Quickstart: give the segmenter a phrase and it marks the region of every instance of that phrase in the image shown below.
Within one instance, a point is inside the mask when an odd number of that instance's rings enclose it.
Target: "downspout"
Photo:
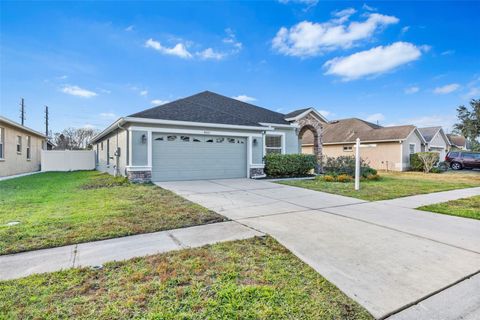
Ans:
[[[120,125],[120,123],[117,124],[116,143],[116,149],[114,154],[115,156],[115,157],[114,176],[116,177],[121,174],[120,173],[119,170],[119,166],[120,152],[118,140],[119,129],[126,131],[126,129]],[[128,143],[128,139],[126,139],[127,141],[127,145]]]

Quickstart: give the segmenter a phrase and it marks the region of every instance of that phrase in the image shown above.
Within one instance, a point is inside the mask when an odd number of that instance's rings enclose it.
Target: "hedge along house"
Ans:
[[[119,119],[95,137],[91,141],[96,155],[97,169],[116,175],[123,175],[134,181],[161,181],[265,177],[263,157],[269,153],[293,154],[302,152],[300,139],[305,131],[311,130],[316,138],[317,148],[317,158],[321,160],[321,126],[327,121],[313,109],[305,109],[286,115],[207,91],[201,93],[133,114]]]
[[[360,150],[361,158],[367,162],[373,168],[380,170],[404,171],[410,169],[410,154],[422,151],[422,146],[426,143],[419,131],[415,126],[411,125],[384,127],[356,118],[337,120],[323,125],[323,130],[322,134],[323,140],[323,154],[328,157],[351,156],[355,156],[355,142],[358,137],[362,143],[369,146]],[[313,142],[314,138],[309,132],[303,137],[302,144],[302,152],[308,154],[314,152],[314,146]]]

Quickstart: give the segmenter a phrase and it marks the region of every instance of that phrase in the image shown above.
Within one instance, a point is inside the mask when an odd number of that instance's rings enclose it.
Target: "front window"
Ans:
[[[267,135],[266,138],[266,154],[275,153],[281,154],[282,152],[282,136],[278,135]]]
[[[414,154],[416,151],[416,145],[414,144],[410,144],[409,146],[409,150],[410,154]]]
[[[17,153],[21,154],[22,148],[22,138],[21,136],[17,136],[17,140],[16,149]]]
[[[26,138],[27,145],[26,146],[26,156],[27,160],[30,160],[31,158],[31,138],[32,137],[28,136]]]
[[[0,159],[4,159],[4,128],[0,128]]]
[[[353,152],[353,147],[351,146],[344,146],[343,149],[344,152]]]

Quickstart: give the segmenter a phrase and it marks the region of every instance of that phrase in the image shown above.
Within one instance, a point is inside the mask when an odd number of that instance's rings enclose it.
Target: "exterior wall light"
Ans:
[[[141,142],[142,144],[146,144],[147,140],[147,138],[145,134],[144,133],[141,137]]]

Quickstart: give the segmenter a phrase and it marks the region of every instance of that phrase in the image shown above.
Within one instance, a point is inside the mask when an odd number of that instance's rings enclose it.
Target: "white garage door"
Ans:
[[[161,133],[153,133],[152,168],[152,181],[159,181],[189,180],[212,179],[242,178],[246,177],[247,163],[247,147],[246,138],[240,137],[214,136],[179,134]]]

